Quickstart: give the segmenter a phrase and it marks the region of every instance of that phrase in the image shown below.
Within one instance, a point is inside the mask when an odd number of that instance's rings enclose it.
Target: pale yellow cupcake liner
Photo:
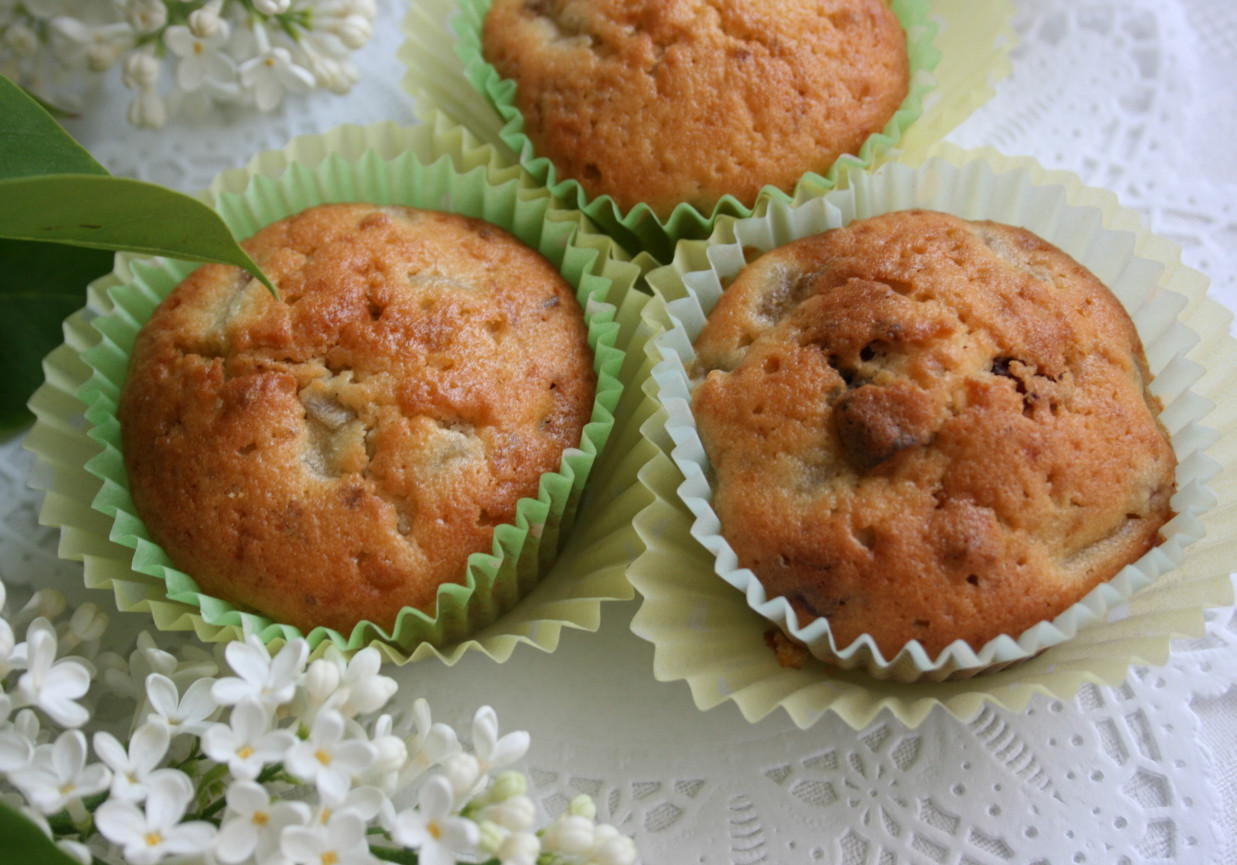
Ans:
[[[185,263],[118,256],[116,272],[89,286],[87,308],[65,322],[66,343],[45,360],[47,380],[30,402],[37,419],[25,445],[37,455],[32,484],[47,491],[41,521],[61,529],[60,555],[83,561],[86,585],[113,591],[119,610],[147,610],[160,630],[193,630],[205,641],[225,641],[253,631],[274,647],[295,636],[307,636],[316,655],[332,645],[348,653],[373,644],[395,663],[435,656],[451,664],[471,650],[503,662],[521,642],[553,651],[563,628],[597,628],[601,602],[631,597],[623,570],[639,543],[630,522],[643,501],[603,494],[635,469],[601,453],[623,391],[619,376],[625,355],[620,343],[636,330],[645,296],[632,289],[640,271],[613,242],[595,233],[581,214],[557,208],[547,192],[463,131],[379,124],[371,127],[346,127],[292,141],[284,150],[260,154],[244,169],[223,173],[203,196],[241,237],[272,221],[320,202],[355,200],[432,207],[485,218],[507,228],[555,262],[577,289],[586,311],[599,376],[598,399],[580,447],[565,454],[561,471],[545,475],[540,497],[521,501],[517,524],[497,532],[494,552],[471,559],[469,583],[493,583],[486,592],[445,588],[438,607],[456,610],[454,622],[405,610],[391,634],[365,622],[347,635],[320,628],[306,634],[204,595],[150,543],[128,500],[113,410],[133,336],[159,299],[193,268]],[[554,558],[557,526],[570,524],[577,507],[580,517]],[[539,565],[553,565],[537,580]]]
[[[657,409],[643,431],[659,451],[640,476],[655,497],[636,522],[648,550],[631,566],[631,579],[645,599],[632,628],[655,644],[657,677],[687,680],[702,708],[731,698],[753,720],[783,706],[802,727],[831,710],[860,726],[885,707],[907,723],[917,723],[938,703],[961,718],[988,700],[1018,709],[1036,690],[1067,697],[1084,681],[1118,682],[1129,664],[1163,662],[1170,638],[1201,633],[1203,608],[1231,602],[1230,558],[1236,545],[1232,507],[1217,504],[1216,493],[1231,485],[1237,438],[1231,398],[1221,399],[1237,374],[1237,346],[1227,334],[1228,313],[1206,297],[1206,278],[1180,264],[1178,248],[1150,234],[1110,193],[1084,187],[1075,175],[1047,171],[1030,160],[1008,159],[990,150],[967,152],[943,145],[917,168],[892,163],[873,173],[850,173],[841,188],[794,207],[771,201],[756,218],[720,222],[710,240],[679,243],[674,263],[647,275],[657,294],[644,311],[649,330],[663,329],[644,343],[653,368],[643,387]],[[865,216],[914,206],[1026,226],[1090,267],[1129,308],[1145,342],[1165,421],[1180,461],[1174,519],[1164,529],[1164,543],[1052,621],[974,651],[958,643],[931,659],[916,645],[886,660],[866,636],[850,646],[834,646],[823,619],[801,629],[785,600],[767,598],[751,573],[739,569],[709,507],[706,466],[688,406],[684,362],[692,357],[691,341],[725,284],[745,263],[744,247],[763,249]],[[830,662],[809,658],[802,670],[781,668],[764,637],[776,625]]]

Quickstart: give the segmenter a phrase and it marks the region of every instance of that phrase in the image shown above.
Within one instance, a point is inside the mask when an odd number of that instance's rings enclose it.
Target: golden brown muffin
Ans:
[[[786,596],[803,623],[826,616],[839,649],[869,633],[887,659],[915,639],[933,656],[957,638],[977,648],[1000,634],[1017,635],[1039,621],[1052,618],[1156,544],[1174,492],[1175,457],[1147,386],[1150,379],[1139,336],[1120,302],[1084,266],[1026,230],[921,210],[883,215],[789,244],[757,258],[726,290],[698,339],[692,408],[715,476],[713,502],[727,540],[772,596]]]
[[[493,0],[482,33],[483,54],[501,75],[517,82],[516,104],[537,154],[550,158],[562,178],[577,179],[591,198],[608,193],[624,212],[645,201],[663,218],[681,201],[707,212],[727,193],[749,206],[767,183],[789,191],[806,171],[826,172],[840,154],[854,153],[871,134],[881,131],[907,95],[909,71],[905,33],[884,0],[817,0],[773,3],[755,0]]]
[[[439,584],[463,581],[468,555],[490,549],[494,526],[513,520],[518,498],[536,495],[541,473],[558,470],[563,449],[576,446],[592,408],[595,379],[582,313],[571,288],[551,264],[507,232],[482,221],[436,212],[357,204],[318,206],[266,227],[243,245],[279,288],[281,301],[237,268],[210,264],[194,272],[159,306],[138,336],[119,407],[125,461],[134,502],[152,537],[204,591],[306,630],[323,625],[346,633],[363,618],[389,629],[405,604],[433,613]]]

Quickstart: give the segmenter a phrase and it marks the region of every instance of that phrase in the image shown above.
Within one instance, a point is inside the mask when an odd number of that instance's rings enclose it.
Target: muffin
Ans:
[[[1051,619],[1156,545],[1171,513],[1176,461],[1148,385],[1151,378],[1137,332],[1121,304],[1097,278],[1067,255],[1026,230],[926,211],[903,211],[877,216],[779,247],[751,262],[725,291],[696,340],[691,406],[712,471],[713,504],[726,540],[771,596],[786,597],[802,625],[824,616],[838,648],[868,634],[887,659],[915,640],[933,657],[957,639],[977,650],[999,634],[1018,635],[1038,622]]]
[[[518,499],[536,495],[541,474],[558,469],[564,449],[576,447],[592,410],[596,377],[581,311],[570,286],[550,263],[502,229],[475,219],[402,206],[320,205],[261,229],[244,246],[281,291],[279,301],[237,268],[209,264],[194,272],[157,308],[138,336],[118,409],[130,493],[151,537],[203,591],[307,631],[320,625],[344,632],[364,620],[389,630],[406,605],[433,614],[439,585],[462,582],[470,554],[489,550],[496,526],[512,520]]]
[[[662,220],[682,201],[706,213],[726,194],[749,206],[766,184],[789,192],[805,172],[825,173],[840,155],[857,152],[867,137],[882,130],[908,94],[909,64],[905,33],[885,0],[834,0],[770,4],[739,0],[708,4],[700,0],[493,0],[482,31],[482,52],[499,74],[516,82],[515,100],[536,153],[550,158],[561,177],[577,180],[590,197],[609,195],[623,212],[644,201]]]

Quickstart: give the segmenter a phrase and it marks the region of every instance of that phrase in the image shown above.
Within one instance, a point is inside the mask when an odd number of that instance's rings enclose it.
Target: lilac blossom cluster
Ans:
[[[464,747],[454,728],[433,720],[428,702],[420,697],[395,710],[396,680],[382,674],[380,653],[369,647],[348,658],[332,649],[311,661],[308,643],[298,638],[271,652],[254,636],[210,651],[184,640],[172,654],[145,631],[121,653],[102,648],[109,618],[91,603],[69,610],[62,594],[44,588],[11,614],[0,582],[0,799],[33,821],[68,855],[86,865],[94,861],[135,865],[185,861],[242,865],[377,865],[384,860],[449,865],[462,861],[510,865],[635,865],[634,843],[611,825],[597,823],[595,807],[587,796],[578,797],[563,814],[541,821],[525,775],[511,768],[530,747],[525,731],[501,733],[494,710],[482,706],[471,721],[471,747]]]

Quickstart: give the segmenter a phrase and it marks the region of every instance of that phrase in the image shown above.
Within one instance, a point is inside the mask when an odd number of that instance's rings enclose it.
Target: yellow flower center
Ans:
[[[145,835],[145,840],[149,847],[154,847],[162,843],[163,839],[160,833],[156,832],[150,832]]]
[[[323,765],[329,765],[331,762],[331,755],[327,753],[324,750],[320,749],[316,751],[315,756]]]
[[[266,66],[273,67],[275,63],[274,59],[269,57],[264,60]]]
[[[436,821],[430,821],[427,825],[427,832],[436,840],[440,840],[443,833],[441,828]]]
[[[255,825],[264,826],[268,823],[270,818],[269,813],[258,811],[252,815],[252,821]]]
[[[71,795],[76,788],[74,783],[70,782],[60,788],[61,795],[66,796]]]
[[[247,759],[254,754],[254,749],[248,745],[244,745],[237,751],[237,755],[242,759]]]
[[[203,44],[199,42],[195,42],[193,46],[194,53],[199,55],[204,52],[204,48]]]
[[[322,855],[322,865],[336,865],[340,859],[335,851],[329,851]]]

